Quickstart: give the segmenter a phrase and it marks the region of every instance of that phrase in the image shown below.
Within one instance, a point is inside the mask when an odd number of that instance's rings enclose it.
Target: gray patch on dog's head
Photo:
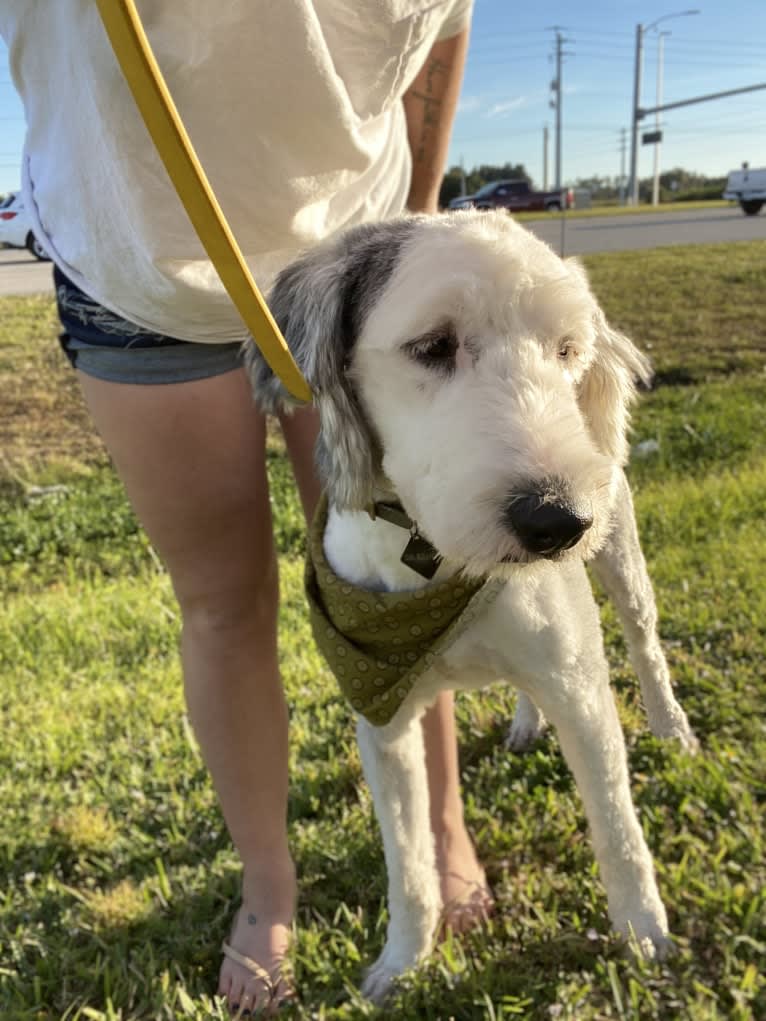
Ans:
[[[269,297],[269,306],[303,375],[311,387],[320,416],[320,434],[316,451],[317,468],[332,500],[341,507],[361,510],[371,502],[374,483],[381,470],[382,453],[378,439],[372,432],[348,372],[353,356],[354,346],[372,307],[385,287],[417,222],[414,217],[380,224],[359,226],[297,259],[279,275]],[[252,342],[245,350],[245,362],[257,403],[264,411],[273,413],[291,404],[289,396]]]

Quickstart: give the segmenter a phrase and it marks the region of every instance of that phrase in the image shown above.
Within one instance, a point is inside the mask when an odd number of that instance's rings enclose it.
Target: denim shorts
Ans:
[[[170,384],[205,379],[242,367],[242,344],[238,342],[214,344],[184,341],[148,331],[108,310],[86,294],[54,266],[53,273],[59,315],[63,328],[59,338],[62,347],[72,366],[88,375],[111,382],[133,384]]]

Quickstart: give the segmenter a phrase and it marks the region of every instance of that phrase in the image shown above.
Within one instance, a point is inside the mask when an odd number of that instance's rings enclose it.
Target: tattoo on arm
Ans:
[[[437,76],[447,76],[450,70],[449,65],[439,58],[432,58],[426,68],[425,91],[413,90],[409,91],[411,98],[419,100],[423,105],[419,137],[415,142],[412,154],[415,161],[420,162],[426,158],[426,146],[429,139],[429,133],[438,125],[442,104],[441,93],[443,85],[437,82]]]
[[[447,154],[451,126],[454,118],[468,43],[468,27],[463,32],[449,39],[437,41],[403,97],[404,108],[407,125],[407,137],[412,159],[412,174],[406,208],[414,212],[435,213],[438,209],[438,195]]]
[[[255,915],[251,913],[247,915],[247,921],[249,925],[253,926],[257,924],[257,919]]]

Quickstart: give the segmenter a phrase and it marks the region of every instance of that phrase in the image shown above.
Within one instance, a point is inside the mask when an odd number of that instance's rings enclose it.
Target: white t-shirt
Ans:
[[[423,65],[433,42],[458,34],[469,22],[472,0],[143,0],[138,5],[147,34],[195,149],[250,268],[262,290],[295,254],[347,225],[386,218],[401,212],[408,192],[411,166],[401,97]],[[135,107],[92,0],[4,0],[0,6],[0,32],[8,43],[12,76],[24,103],[27,125],[22,186],[39,239],[65,273],[97,301],[140,326],[181,339],[211,342],[242,340],[247,334],[192,228]]]

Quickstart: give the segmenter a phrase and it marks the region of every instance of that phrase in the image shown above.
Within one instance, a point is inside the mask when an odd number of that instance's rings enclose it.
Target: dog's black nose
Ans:
[[[505,512],[506,521],[528,552],[548,557],[574,546],[594,522],[590,512],[581,508],[575,509],[570,505],[545,499],[536,493],[517,495],[510,502]]]

